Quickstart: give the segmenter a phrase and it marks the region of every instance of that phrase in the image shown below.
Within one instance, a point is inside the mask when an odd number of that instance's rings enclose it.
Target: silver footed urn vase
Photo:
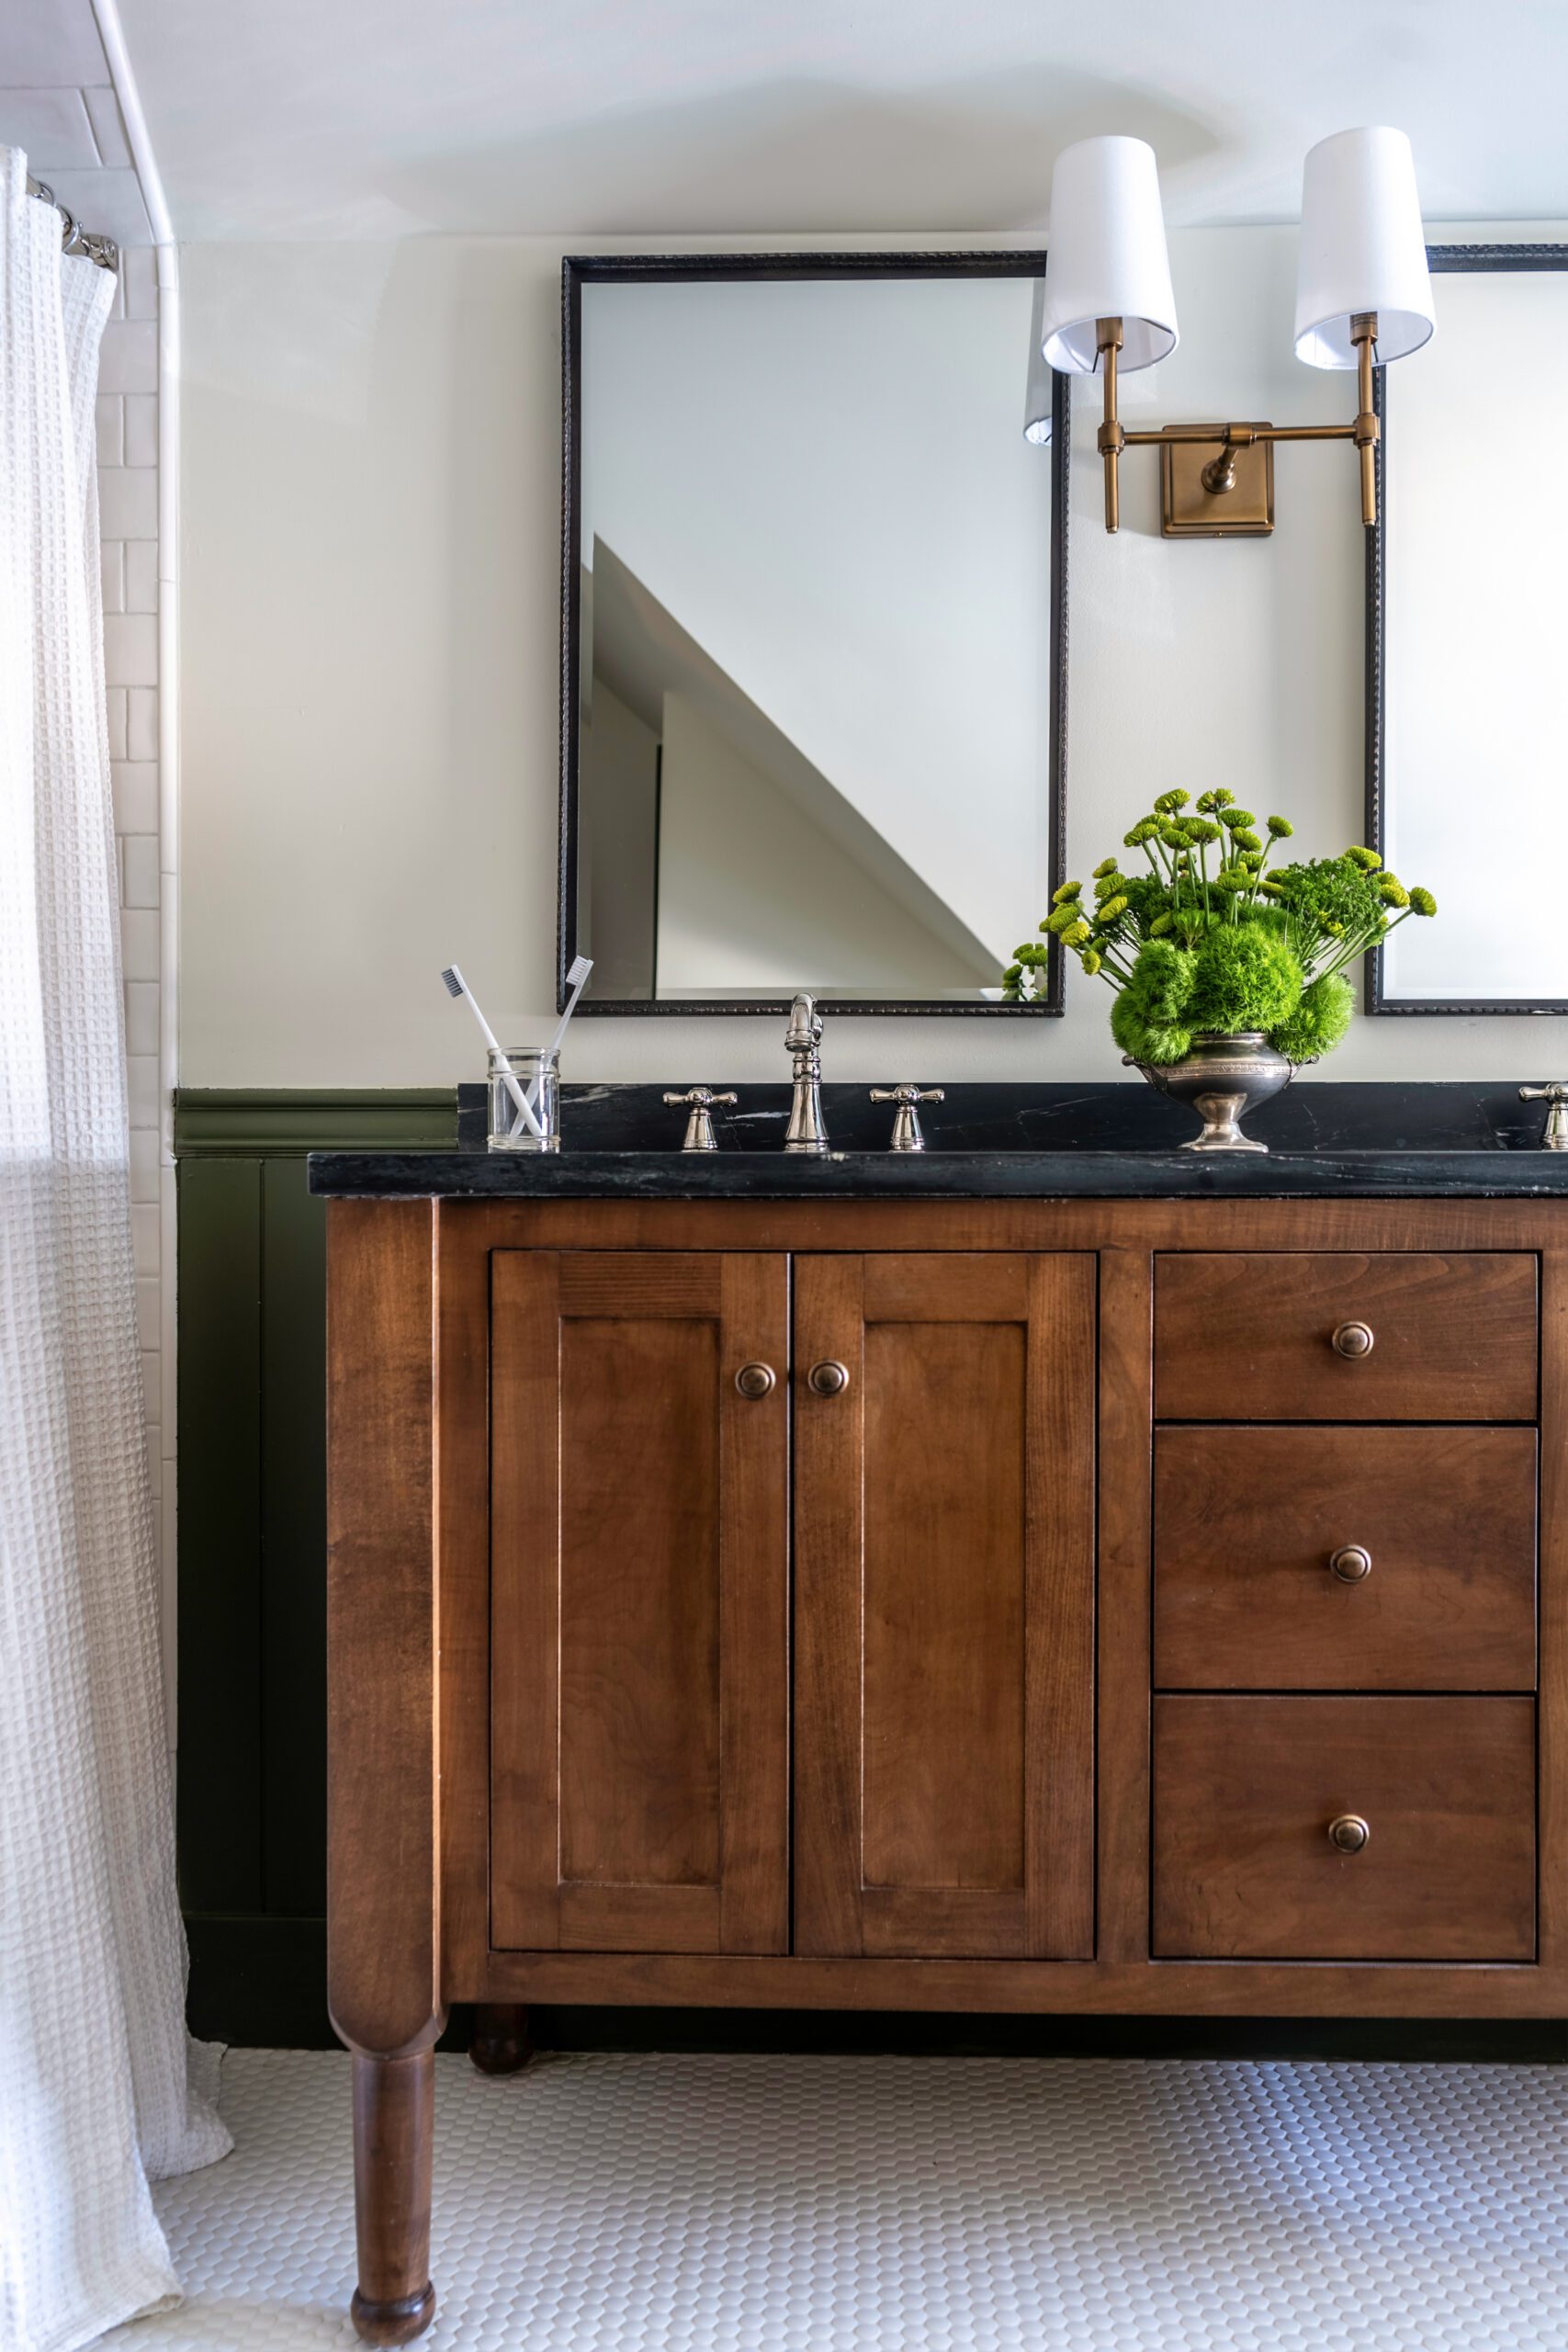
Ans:
[[[1261,1031],[1226,1035],[1199,1032],[1188,1055],[1177,1063],[1156,1066],[1123,1056],[1126,1065],[1137,1068],[1156,1090],[1190,1106],[1203,1121],[1201,1133],[1179,1148],[1192,1152],[1234,1151],[1267,1154],[1268,1145],[1242,1134],[1239,1123],[1247,1112],[1279,1093],[1291,1080],[1295,1067],[1269,1043]]]

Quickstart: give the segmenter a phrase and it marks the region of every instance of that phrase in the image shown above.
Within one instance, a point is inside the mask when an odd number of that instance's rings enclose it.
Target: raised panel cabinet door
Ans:
[[[787,1261],[773,1254],[495,1251],[491,1259],[491,1939],[496,1948],[782,1953],[788,1938]]]
[[[797,1259],[795,1317],[795,1951],[812,1954],[1086,1958],[1093,1956],[1094,1484],[1096,1261],[1092,1254],[930,1254]]]

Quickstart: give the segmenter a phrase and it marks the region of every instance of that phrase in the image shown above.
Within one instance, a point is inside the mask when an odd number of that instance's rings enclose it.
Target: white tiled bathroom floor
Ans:
[[[431,2352],[1568,2352],[1568,2067],[556,2053],[513,2079],[485,2079],[457,2055],[438,2057],[434,2270],[440,2302]],[[188,2301],[103,2339],[124,2352],[291,2352],[355,2341],[344,2313],[353,2281],[348,2060],[337,2054],[231,2052],[223,2063],[223,2102],[237,2144],[229,2159],[156,2192]]]

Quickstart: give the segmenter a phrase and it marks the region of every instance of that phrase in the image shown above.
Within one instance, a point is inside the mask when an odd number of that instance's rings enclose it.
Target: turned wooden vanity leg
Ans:
[[[355,2330],[364,2342],[378,2346],[403,2346],[423,2332],[434,2315],[435,2301],[429,2263],[434,2100],[434,2055],[427,2048],[407,2057],[379,2058],[356,2052],[354,2056],[354,2129],[358,2284],[350,2307]]]
[[[498,2075],[512,2074],[525,2066],[535,2053],[527,2028],[527,2012],[525,2005],[509,2003],[478,2004],[469,2052],[471,2062],[482,2073]]]
[[[328,1220],[328,1996],[334,2029],[352,2053],[358,2282],[351,2314],[361,2339],[378,2346],[405,2345],[429,2326],[436,2304],[429,2267],[434,2043],[444,2026],[438,1918],[437,1598],[434,1510],[432,1205],[429,1202],[332,1202]]]

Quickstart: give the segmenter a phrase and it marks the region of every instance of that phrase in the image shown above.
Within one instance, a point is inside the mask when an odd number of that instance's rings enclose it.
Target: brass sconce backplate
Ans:
[[[1235,481],[1229,491],[1212,491],[1204,485],[1203,473],[1223,458],[1224,425],[1218,425],[1213,441],[1175,440],[1161,442],[1162,536],[1176,538],[1268,536],[1274,528],[1273,442],[1257,441],[1230,449]]]

